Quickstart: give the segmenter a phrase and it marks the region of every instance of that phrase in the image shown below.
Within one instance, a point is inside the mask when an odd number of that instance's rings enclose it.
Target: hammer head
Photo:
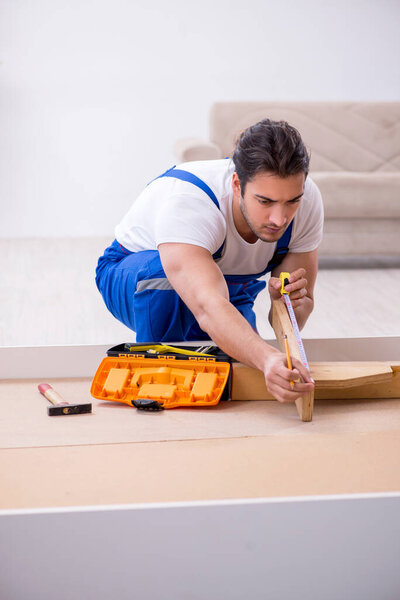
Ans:
[[[92,406],[91,402],[86,404],[79,404],[75,405],[71,404],[63,404],[48,406],[47,411],[49,416],[68,415],[88,413],[92,413]]]

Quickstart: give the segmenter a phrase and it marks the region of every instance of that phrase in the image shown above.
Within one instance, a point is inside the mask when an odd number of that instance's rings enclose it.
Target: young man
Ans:
[[[313,388],[313,381],[301,361],[293,360],[295,376],[301,374],[305,382],[296,381],[292,390],[290,383],[294,373],[287,368],[286,356],[267,344],[257,333],[253,306],[255,298],[266,283],[258,278],[271,271],[268,287],[271,301],[280,298],[279,272],[286,271],[291,273],[288,287],[300,329],[304,325],[313,308],[313,292],[317,271],[317,249],[322,237],[323,215],[322,199],[317,187],[308,176],[309,156],[298,132],[285,122],[276,122],[265,119],[245,131],[239,139],[232,159],[186,163],[169,170],[146,187],[116,229],[116,239],[99,260],[96,272],[96,282],[108,309],[120,320],[137,333],[137,341],[146,342],[211,339],[225,352],[243,363],[263,371],[268,389],[280,402],[291,402]]]

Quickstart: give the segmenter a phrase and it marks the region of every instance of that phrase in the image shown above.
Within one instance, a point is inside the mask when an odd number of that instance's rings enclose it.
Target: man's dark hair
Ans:
[[[307,177],[309,166],[309,155],[298,131],[284,121],[273,121],[266,118],[243,131],[239,138],[232,158],[240,181],[241,189],[243,195],[247,182],[260,172],[270,172],[283,178],[303,172]]]

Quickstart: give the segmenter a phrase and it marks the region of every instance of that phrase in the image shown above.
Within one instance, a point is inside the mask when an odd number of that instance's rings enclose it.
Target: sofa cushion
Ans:
[[[399,239],[400,221],[391,219],[329,219],[325,220],[323,239],[318,253],[323,256],[334,256],[353,255],[376,256],[381,255],[396,256],[400,256],[400,248]]]
[[[400,173],[327,172],[313,172],[309,174],[320,189],[324,203],[325,219],[349,219],[353,218],[374,219],[400,219]]]

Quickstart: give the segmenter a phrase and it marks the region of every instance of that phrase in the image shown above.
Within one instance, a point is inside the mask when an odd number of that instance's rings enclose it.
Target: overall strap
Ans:
[[[210,198],[219,210],[220,208],[219,203],[214,193],[208,185],[202,180],[194,174],[184,170],[178,169],[173,167],[161,175],[156,179],[163,177],[169,177],[174,178],[191,183],[204,191]]]
[[[220,206],[216,196],[209,186],[202,180],[194,174],[184,170],[178,169],[174,166],[158,177],[156,179],[164,177],[169,177],[174,178],[191,183],[205,192],[216,206],[220,210]],[[225,243],[225,240],[221,246],[213,256],[213,259],[216,260],[221,257],[223,248]]]

